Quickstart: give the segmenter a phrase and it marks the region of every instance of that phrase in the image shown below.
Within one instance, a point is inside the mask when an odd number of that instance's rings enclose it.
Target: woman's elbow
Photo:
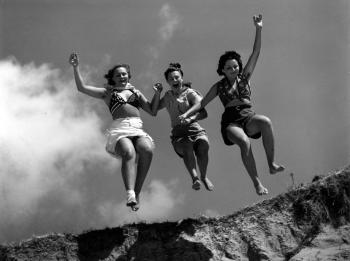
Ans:
[[[85,88],[84,87],[82,84],[76,84],[77,90],[80,92],[84,93]]]
[[[208,113],[207,113],[206,109],[201,109],[200,112],[202,116],[202,118],[207,118],[208,117]]]
[[[207,118],[208,116],[208,114],[205,110],[205,113],[203,113],[203,119]]]

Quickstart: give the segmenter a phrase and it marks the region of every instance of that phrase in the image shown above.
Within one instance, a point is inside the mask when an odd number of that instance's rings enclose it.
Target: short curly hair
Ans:
[[[224,67],[227,60],[229,60],[233,59],[237,61],[239,66],[239,73],[241,74],[243,70],[243,65],[240,54],[239,54],[235,51],[227,51],[222,55],[220,56],[218,64],[217,71],[218,75],[221,76],[225,74],[222,71]]]
[[[180,63],[170,63],[168,67],[164,73],[164,76],[166,80],[168,80],[168,76],[171,72],[176,71],[180,72],[180,73],[183,78],[183,74],[184,75],[182,70],[181,67]]]
[[[115,85],[115,83],[113,79],[116,68],[117,69],[121,67],[125,68],[127,71],[129,79],[131,78],[130,67],[128,64],[117,64],[108,71],[104,76],[105,79],[106,77],[108,85]]]

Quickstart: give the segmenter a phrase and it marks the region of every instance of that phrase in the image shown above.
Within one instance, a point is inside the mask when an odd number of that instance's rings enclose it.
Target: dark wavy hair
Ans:
[[[172,72],[176,71],[180,72],[181,76],[183,77],[184,74],[181,68],[181,67],[180,63],[170,63],[168,67],[164,73],[164,76],[167,81],[168,79],[168,75]],[[182,82],[183,86],[185,86],[191,88],[192,84],[191,82]]]
[[[237,61],[239,66],[239,73],[241,74],[243,70],[243,66],[240,54],[234,51],[227,51],[222,55],[220,56],[218,64],[217,71],[218,75],[221,76],[225,74],[222,71],[224,67],[227,60],[229,60],[233,59]]]
[[[104,78],[108,80],[107,81],[108,85],[115,85],[115,83],[113,79],[116,68],[117,69],[121,67],[125,68],[127,71],[129,79],[131,78],[130,67],[128,64],[117,64],[107,72],[108,73],[104,75]]]

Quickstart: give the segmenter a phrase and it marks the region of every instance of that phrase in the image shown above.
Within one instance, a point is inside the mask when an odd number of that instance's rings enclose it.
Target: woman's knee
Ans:
[[[209,143],[207,141],[203,140],[200,140],[196,142],[194,146],[195,148],[195,154],[198,156],[204,156],[208,154],[209,148]]]
[[[177,151],[181,151],[184,157],[188,158],[189,157],[193,156],[193,145],[189,142],[181,142],[183,143],[179,143],[177,147]]]
[[[243,153],[246,153],[250,150],[251,146],[251,142],[248,136],[243,136],[245,137],[241,137],[241,138],[236,140],[235,142],[240,148]]]
[[[256,119],[261,129],[271,129],[272,127],[272,123],[270,119],[270,118],[267,117],[263,115],[258,115]]]
[[[136,143],[136,149],[138,153],[144,155],[148,155],[152,156],[153,155],[154,147],[153,143],[151,141],[147,140],[141,140]]]
[[[249,138],[242,128],[234,127],[230,127],[228,128],[227,129],[227,136],[232,143],[237,144],[240,148],[242,150],[248,150],[250,147],[250,140]]]
[[[135,148],[130,140],[126,138],[124,138],[117,142],[115,150],[117,155],[119,155],[123,160],[127,160],[134,159],[136,156]]]
[[[134,148],[130,147],[127,148],[117,149],[117,154],[121,156],[122,158],[122,159],[126,160],[130,160],[135,158],[136,157],[136,153]]]

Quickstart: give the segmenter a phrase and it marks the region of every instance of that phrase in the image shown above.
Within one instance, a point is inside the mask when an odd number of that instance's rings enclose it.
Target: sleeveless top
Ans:
[[[128,90],[132,92],[132,93],[126,101],[119,93],[120,91],[115,88],[111,90],[111,99],[109,105],[109,109],[112,115],[118,108],[119,108],[125,104],[129,104],[137,108],[137,110],[140,106],[139,97],[139,92],[137,89],[133,88],[127,89]]]
[[[173,127],[179,124],[180,124],[178,117],[180,115],[184,113],[192,106],[189,102],[188,97],[188,95],[194,94],[199,96],[202,97],[199,92],[191,88],[187,87],[187,89],[177,96],[171,91],[173,90],[169,90],[165,93],[164,98],[165,105],[168,112],[171,120],[171,124]]]
[[[228,80],[226,77],[222,79],[216,83],[218,95],[224,107],[230,102],[234,100],[238,100],[245,103],[250,103],[251,97],[251,89],[248,81],[247,78],[240,74],[240,75],[237,76],[237,82],[236,89],[233,89]],[[249,102],[246,101],[248,100]]]

